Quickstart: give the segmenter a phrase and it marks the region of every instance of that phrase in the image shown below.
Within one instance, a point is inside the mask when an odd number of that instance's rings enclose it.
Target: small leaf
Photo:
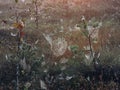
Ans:
[[[93,43],[98,43],[98,42],[97,38],[94,38],[93,41]]]
[[[14,22],[13,27],[17,28],[18,27],[18,23],[15,23]]]
[[[73,46],[70,46],[71,51],[74,53],[76,53],[78,51],[79,47],[80,46],[75,45],[71,45]]]
[[[15,33],[15,34],[11,32],[11,36],[15,37],[16,35],[17,37],[17,33]]]
[[[20,23],[14,23],[13,26],[14,27],[20,30],[22,30],[24,26]]]
[[[82,32],[84,36],[88,37],[89,33],[87,30],[85,30]]]

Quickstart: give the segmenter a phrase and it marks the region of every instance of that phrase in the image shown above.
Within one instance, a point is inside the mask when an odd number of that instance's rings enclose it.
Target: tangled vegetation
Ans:
[[[107,2],[104,0],[83,0],[75,0],[71,1],[63,0],[45,0],[47,1],[39,0],[14,0],[7,3],[1,1],[0,8],[0,56],[0,90],[119,90],[120,88],[120,34],[119,30],[120,18],[120,0],[111,0]]]

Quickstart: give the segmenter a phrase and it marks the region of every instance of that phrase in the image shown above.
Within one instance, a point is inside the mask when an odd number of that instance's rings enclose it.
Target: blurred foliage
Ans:
[[[92,8],[90,11],[86,6],[77,5],[77,4],[71,8],[66,6],[66,1],[64,5],[62,1],[60,1],[51,5],[51,0],[50,1],[50,2],[41,6],[43,4],[39,3],[36,4],[36,1],[40,1],[41,2],[40,0],[31,0],[34,2],[25,4],[24,9],[17,6],[14,10],[14,7],[9,6],[10,10],[7,10],[7,14],[3,17],[5,15],[1,15],[2,19],[4,18],[9,20],[10,18],[12,24],[15,18],[13,14],[16,9],[21,10],[18,13],[19,18],[23,18],[23,16],[26,20],[26,25],[25,30],[28,36],[27,40],[25,36],[26,42],[27,42],[31,43],[30,44],[26,43],[25,42],[20,45],[20,50],[16,53],[15,54],[16,48],[13,48],[14,52],[15,53],[10,53],[10,49],[8,53],[8,47],[12,46],[16,47],[16,45],[11,44],[10,46],[9,43],[10,42],[16,41],[12,39],[9,40],[10,35],[8,34],[1,33],[0,35],[3,37],[0,43],[0,50],[1,48],[0,57],[1,57],[0,64],[0,70],[1,72],[0,77],[1,81],[0,83],[1,85],[5,84],[5,86],[8,86],[10,82],[15,88],[16,80],[15,81],[16,74],[16,66],[19,61],[24,61],[26,62],[22,62],[22,64],[20,68],[20,75],[19,75],[21,90],[25,90],[22,88],[25,87],[26,83],[29,82],[29,86],[31,83],[31,88],[30,86],[29,90],[41,90],[40,81],[41,79],[47,86],[48,90],[80,90],[78,89],[85,90],[92,90],[89,85],[94,84],[91,77],[95,77],[96,85],[92,87],[95,87],[100,86],[99,81],[99,77],[101,74],[101,69],[106,68],[106,72],[110,71],[109,67],[115,66],[116,67],[120,67],[119,42],[119,24],[116,20],[115,22],[115,17],[111,18],[112,14],[110,13],[114,13],[113,10],[108,10],[108,12],[104,18],[104,12],[107,11],[105,8],[106,6],[102,4],[101,7],[98,5],[99,8]],[[82,34],[85,35],[83,36],[89,37],[88,26],[92,26],[94,28],[98,28],[102,21],[103,25],[100,29],[100,42],[99,44],[101,52],[100,58],[95,67],[93,61],[90,65],[86,65],[85,58],[85,52],[80,46],[84,46],[84,45],[86,41],[83,39]],[[68,43],[69,41],[70,43],[70,50],[72,54],[68,60],[68,61],[64,63],[60,63],[59,61],[55,61],[56,59],[52,54],[52,53],[49,46],[42,37],[42,33],[50,34],[52,38],[56,39],[57,37],[61,36],[66,38]],[[40,15],[35,15],[34,7],[33,3],[39,6],[37,7],[40,8],[40,12],[36,12]],[[38,30],[35,30],[35,25],[34,20],[36,16],[39,20]],[[14,27],[18,29],[23,29],[23,26],[19,23],[14,23]],[[80,21],[80,16],[83,16],[81,15],[85,15],[86,19],[86,21]],[[29,66],[30,66],[30,70],[25,70],[22,65]],[[119,68],[115,68],[117,72],[118,78],[119,80]],[[34,45],[34,41],[37,41],[35,40],[41,41],[35,46]],[[80,22],[78,26],[75,28],[73,27]],[[108,76],[106,77],[109,77],[109,73],[108,73],[103,72]],[[20,0],[14,0],[17,4]],[[119,18],[119,14],[118,16],[114,15],[118,20]],[[91,74],[90,81],[88,78]],[[66,57],[64,55],[63,54],[62,58]],[[3,8],[4,10],[4,8],[1,4],[1,8]],[[1,43],[6,42],[5,45]],[[80,35],[79,31],[83,33],[81,34]],[[3,25],[7,23],[7,20]],[[77,27],[80,30],[76,30]],[[97,41],[95,37],[94,41]],[[117,49],[113,48],[117,46]],[[113,79],[109,79],[108,82],[111,80]],[[106,20],[106,16],[108,17]],[[93,90],[97,90],[96,88]],[[77,1],[80,3],[82,2]],[[7,31],[11,30],[8,29]],[[66,60],[66,58],[65,59],[62,60]],[[10,17],[12,16],[13,18]],[[90,18],[93,17],[92,19]],[[59,60],[61,59],[60,57]]]

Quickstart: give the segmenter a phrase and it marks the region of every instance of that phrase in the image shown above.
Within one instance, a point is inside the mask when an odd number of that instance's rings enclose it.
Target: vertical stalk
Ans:
[[[19,63],[20,59],[17,63],[16,70],[16,90],[19,90]],[[19,54],[20,46],[20,32],[18,30],[17,37],[18,43],[17,47],[18,51],[17,49],[17,56]],[[18,17],[19,19],[17,8],[17,4],[16,2],[15,10],[16,22],[17,24],[18,22]]]
[[[17,72],[16,72],[17,77],[16,77],[17,80],[16,80],[16,90],[19,90],[19,62],[21,61],[19,60],[17,64],[17,69],[16,70]],[[19,30],[17,35],[17,40],[18,40],[18,51],[17,52],[18,57],[19,57],[20,45],[21,45],[21,40],[20,40],[20,31]],[[19,58],[20,59],[20,58]]]
[[[35,17],[36,29],[38,29],[39,25],[38,12],[38,4],[37,6],[38,1],[37,3],[38,0],[35,0],[34,4],[35,6]]]
[[[93,53],[92,44],[91,37],[92,33],[87,35],[88,41],[90,47],[90,51],[91,57],[93,57]],[[83,15],[82,20],[84,25],[84,29],[86,30],[87,33],[87,24],[85,20],[85,17]]]
[[[91,56],[92,57],[93,57],[93,53],[91,40],[91,36],[89,34],[88,39],[90,48]]]

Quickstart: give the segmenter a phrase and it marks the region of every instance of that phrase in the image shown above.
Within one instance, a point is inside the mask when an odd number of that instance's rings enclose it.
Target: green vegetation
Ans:
[[[17,0],[13,0],[10,4],[4,3],[1,0],[0,7],[0,60],[0,90],[99,90],[119,90],[120,82],[120,34],[119,29],[120,19],[119,12],[120,6],[119,0],[114,1],[110,0],[108,3],[103,0],[99,1],[95,0],[86,1],[88,0],[77,0],[73,1],[61,0],[56,1],[48,0],[47,1],[41,0],[29,0],[25,1]]]

